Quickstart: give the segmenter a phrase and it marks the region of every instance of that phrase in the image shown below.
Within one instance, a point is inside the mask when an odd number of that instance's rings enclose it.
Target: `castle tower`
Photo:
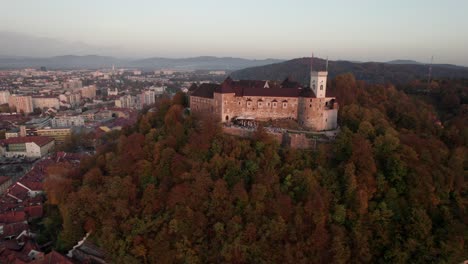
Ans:
[[[328,71],[314,71],[312,64],[313,57],[312,56],[311,63],[310,84],[310,86],[317,98],[325,98],[326,96],[327,79]],[[328,60],[327,63],[328,65]]]

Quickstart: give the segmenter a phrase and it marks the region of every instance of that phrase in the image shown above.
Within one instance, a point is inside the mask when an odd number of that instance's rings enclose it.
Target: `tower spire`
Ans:
[[[327,55],[326,62],[326,72],[328,72],[328,65],[329,59],[328,61],[328,57]]]

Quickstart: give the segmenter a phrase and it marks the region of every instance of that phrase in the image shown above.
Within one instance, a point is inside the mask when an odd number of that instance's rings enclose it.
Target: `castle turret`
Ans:
[[[326,97],[327,80],[328,70],[327,72],[328,68],[326,71],[315,71],[312,67],[312,60],[311,62],[310,85],[310,87],[314,93],[317,99],[318,98],[322,98]],[[327,60],[327,69],[328,67],[328,58]],[[313,61],[313,56],[312,59]]]

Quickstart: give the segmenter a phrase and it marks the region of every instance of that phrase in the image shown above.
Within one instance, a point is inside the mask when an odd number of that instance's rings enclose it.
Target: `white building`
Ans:
[[[83,116],[55,116],[51,121],[51,125],[53,128],[68,127],[80,126],[84,126],[85,122]]]
[[[108,96],[117,96],[118,94],[118,88],[113,89],[111,88],[107,88],[107,92]]]
[[[0,141],[0,154],[6,157],[21,156],[19,155],[33,158],[42,157],[47,154],[50,153],[55,145],[54,139],[48,137],[36,136],[31,137],[16,137],[3,140]]]
[[[149,90],[154,91],[156,95],[160,95],[164,93],[167,87],[165,86],[151,86],[149,89]]]

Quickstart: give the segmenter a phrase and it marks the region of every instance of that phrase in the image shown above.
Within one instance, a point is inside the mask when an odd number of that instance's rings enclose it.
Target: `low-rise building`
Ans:
[[[54,128],[66,127],[83,126],[85,122],[84,123],[84,118],[81,116],[55,116],[51,121],[51,126]]]
[[[14,128],[14,129],[6,131],[5,133],[5,137],[6,139],[10,138],[19,137],[20,132],[18,128]]]
[[[57,144],[61,144],[61,143],[65,142],[65,140],[71,136],[71,128],[45,128],[41,129],[37,129],[36,131],[37,135],[44,137],[48,137],[54,139]]]
[[[82,113],[81,115],[84,119],[86,121],[91,121],[95,120],[95,117],[96,113],[100,110],[94,109],[90,109],[92,110],[88,110]]]
[[[36,157],[42,157],[48,153],[51,152],[55,144],[54,139],[46,137],[38,136],[34,136],[32,137],[19,137],[11,138],[0,141],[2,155],[7,157],[20,156],[24,156],[33,158]]]

